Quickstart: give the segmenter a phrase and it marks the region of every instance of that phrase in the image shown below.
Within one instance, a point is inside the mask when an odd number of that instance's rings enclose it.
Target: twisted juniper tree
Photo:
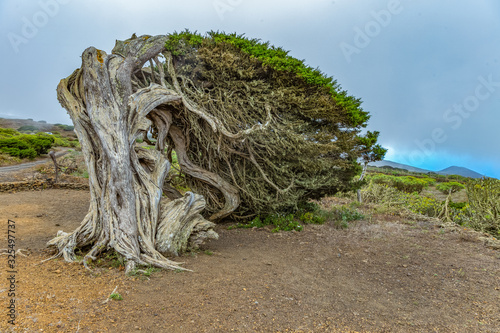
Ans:
[[[366,151],[366,145],[359,133],[370,117],[360,106],[360,100],[350,96],[332,79],[294,59],[281,49],[239,36],[212,32],[205,36],[187,32],[168,35],[133,37],[124,41],[117,41],[111,55],[92,47],[85,50],[82,56],[82,66],[60,82],[57,91],[59,101],[70,114],[80,141],[88,170],[91,199],[88,213],[78,228],[70,233],[59,232],[50,242],[67,261],[75,260],[74,248],[90,248],[83,261],[86,267],[101,251],[112,248],[126,258],[128,271],[138,264],[174,269],[178,264],[165,258],[199,246],[206,238],[217,238],[213,222],[227,217],[242,218],[294,209],[301,202],[354,188],[353,178],[361,170],[357,161]],[[174,153],[190,190],[183,195],[169,182]],[[153,145],[145,147],[137,144],[139,137]]]

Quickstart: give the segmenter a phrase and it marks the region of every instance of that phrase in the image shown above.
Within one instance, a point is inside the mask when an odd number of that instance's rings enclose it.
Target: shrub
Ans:
[[[258,216],[246,223],[239,223],[235,226],[238,228],[254,228],[252,227],[260,228],[266,226],[274,226],[271,232],[286,231],[290,231],[292,230],[299,231],[303,230],[303,224],[322,224],[326,222],[326,220],[331,219],[333,215],[332,212],[322,210],[316,203],[310,202],[306,202],[300,204],[297,210],[286,214],[271,214],[264,216]]]
[[[34,126],[28,125],[24,125],[17,129],[17,131],[22,132],[36,132],[40,129],[39,128]]]
[[[13,129],[9,128],[0,128],[0,139],[6,138],[10,138],[10,137],[19,135],[21,134],[17,131]]]
[[[411,193],[415,192],[419,193],[426,187],[431,184],[436,180],[426,177],[427,178],[418,178],[411,176],[391,176],[383,174],[377,174],[375,175],[371,175],[367,177],[367,180],[370,180],[377,184],[384,184],[393,187],[402,192]]]
[[[79,145],[79,141],[77,140],[70,140],[67,138],[62,137],[58,136],[54,136],[55,140],[54,142],[54,146],[63,147],[78,147]]]
[[[442,208],[442,203],[434,199],[422,196],[416,193],[405,193],[398,190],[385,184],[377,184],[373,182],[370,182],[368,187],[362,190],[362,194],[364,202],[370,202],[388,205],[391,206],[401,206],[406,208],[415,213],[433,217],[437,216],[440,212]]]
[[[8,138],[6,139],[0,139],[0,152],[6,153],[12,156],[22,158],[29,158],[31,159],[37,156],[37,152],[26,142],[20,140],[16,138]]]
[[[60,128],[65,131],[72,131],[74,130],[74,126],[59,124],[54,125]]]
[[[469,208],[467,211],[467,215],[469,219],[466,224],[476,230],[488,233],[500,239],[500,180],[488,178],[483,178],[481,179],[470,179],[466,185],[467,194],[469,199]]]
[[[465,187],[463,184],[456,182],[445,182],[438,184],[436,187],[438,190],[445,194],[458,192],[459,191],[462,189],[466,188]]]
[[[24,135],[20,137],[20,140],[22,140],[28,143],[30,147],[34,149],[38,155],[44,154],[48,153],[48,151],[52,146],[55,141],[55,139],[52,135],[44,134],[41,133],[37,135]]]
[[[335,219],[337,223],[336,224],[339,228],[345,229],[349,227],[348,223],[356,220],[360,220],[364,218],[365,216],[357,211],[357,210],[351,207],[342,206],[337,208],[336,208],[332,211],[335,215],[336,219]]]
[[[303,227],[295,218],[293,214],[284,215],[282,214],[274,214],[266,216],[263,220],[258,216],[254,218],[254,219],[247,223],[238,223],[237,228],[254,228],[252,227],[260,228],[265,226],[272,225],[276,227],[272,229],[272,232],[287,231],[295,230],[296,231],[302,231]]]
[[[26,134],[22,135],[17,135],[11,131],[2,131],[2,138],[0,138],[0,151],[15,157],[24,158],[29,158],[31,159],[41,154],[46,154],[56,139],[52,136],[47,134],[29,135]],[[7,136],[11,132],[12,136]]]

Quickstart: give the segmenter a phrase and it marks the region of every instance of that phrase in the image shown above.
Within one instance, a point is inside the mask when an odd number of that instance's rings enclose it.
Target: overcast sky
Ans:
[[[443,0],[343,0],[327,1],[195,0],[177,1],[163,0],[121,1],[109,0],[0,0],[0,32],[1,36],[0,117],[30,118],[56,123],[72,123],[66,111],[59,106],[56,96],[56,87],[60,79],[68,76],[81,65],[81,54],[90,45],[110,53],[116,40],[128,39],[133,33],[154,35],[187,29],[204,33],[211,30],[242,33],[251,38],[258,38],[291,51],[291,55],[332,76],[351,94],[363,100],[363,108],[371,113],[368,129],[381,131],[380,143],[389,149],[386,159],[432,170],[440,170],[452,165],[463,166],[489,176],[500,178],[500,2],[496,0],[461,1]]]

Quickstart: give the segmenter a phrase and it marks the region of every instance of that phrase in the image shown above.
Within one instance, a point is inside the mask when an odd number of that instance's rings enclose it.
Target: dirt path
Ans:
[[[15,165],[7,166],[0,167],[0,173],[4,173],[15,172],[29,168],[46,163],[49,161],[51,161],[50,157],[47,157],[33,162],[29,162]],[[68,153],[68,150],[70,150],[73,148],[61,147],[56,153],[56,157],[60,157]]]
[[[118,268],[109,268],[116,262],[108,260],[90,273],[78,264],[68,264],[60,260],[37,264],[49,254],[43,250],[45,242],[55,236],[57,230],[70,231],[77,227],[88,209],[89,193],[84,191],[57,190],[0,194],[0,218],[3,228],[0,248],[5,248],[7,218],[16,221],[16,248],[32,249],[29,257],[17,256],[16,296],[18,314],[16,332],[180,332],[480,332],[498,332],[500,325],[500,254],[465,234],[445,231],[428,221],[408,221],[396,216],[365,212],[369,217],[345,230],[336,229],[332,224],[306,226],[302,232],[271,233],[268,229],[227,229],[227,225],[218,226],[219,240],[210,242],[200,251],[176,259],[193,272],[161,271],[148,277],[140,275],[128,277]],[[0,267],[0,304],[4,311],[10,299],[6,289],[6,268]],[[115,287],[124,300],[103,302]],[[2,314],[0,321],[0,331],[8,333],[10,326]],[[1,255],[3,266],[8,258]]]

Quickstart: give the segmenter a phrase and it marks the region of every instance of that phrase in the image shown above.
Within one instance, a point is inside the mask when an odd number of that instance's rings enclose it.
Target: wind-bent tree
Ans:
[[[359,178],[360,183],[363,180],[366,174],[368,163],[378,161],[383,159],[387,151],[387,150],[377,143],[378,137],[380,133],[377,131],[372,132],[368,131],[363,137],[358,138],[360,144],[361,150],[361,159],[363,163],[363,167],[362,172]],[[357,192],[357,196],[358,202],[362,202],[362,198],[360,189],[358,187]]]
[[[82,66],[66,79],[61,80],[57,90],[59,101],[70,114],[80,141],[88,170],[91,199],[89,211],[79,228],[70,233],[59,232],[48,244],[56,247],[68,262],[75,260],[74,248],[90,247],[83,261],[86,267],[101,251],[112,248],[127,259],[127,272],[137,264],[174,269],[179,265],[167,259],[166,255],[176,255],[189,248],[195,248],[207,238],[216,238],[213,222],[226,217],[241,218],[294,209],[301,202],[342,191],[353,189],[355,176],[361,169],[356,160],[367,150],[359,136],[360,128],[365,127],[370,115],[360,108],[360,100],[348,95],[334,80],[294,59],[281,49],[239,36],[211,32],[206,37],[186,32],[178,34],[135,37],[117,42],[111,54],[91,47],[82,54]],[[174,151],[191,192],[181,195],[168,181]],[[148,148],[136,144],[138,137],[151,144]]]

